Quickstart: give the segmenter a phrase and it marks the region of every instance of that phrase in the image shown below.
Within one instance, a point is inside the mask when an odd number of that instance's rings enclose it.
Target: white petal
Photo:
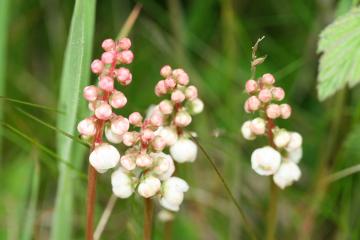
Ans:
[[[279,170],[275,173],[273,178],[275,183],[281,188],[283,189],[288,186],[293,185],[291,184],[295,181],[298,181],[301,175],[301,173],[300,169],[297,164],[296,164],[293,162],[285,162],[280,166]]]
[[[118,163],[120,159],[120,154],[117,149],[113,146],[109,144],[105,143],[102,143],[102,144],[96,147],[91,153],[89,157],[90,164],[99,172],[101,173],[105,172],[109,169],[115,167]]]
[[[170,153],[174,160],[180,163],[187,162],[191,162],[195,161],[197,154],[197,145],[192,141],[188,139],[184,138],[178,140],[175,144],[170,147]]]
[[[301,147],[302,145],[302,137],[299,133],[295,132],[291,132],[290,135],[291,137],[289,142],[286,148],[289,151],[291,151]]]
[[[111,129],[112,128],[106,128],[105,130],[105,134],[108,141],[112,143],[117,144],[122,142],[122,135],[115,134]]]
[[[248,140],[254,140],[256,137],[254,133],[252,131],[250,127],[251,123],[251,121],[247,121],[245,122],[244,122],[241,128],[241,132],[244,138]]]
[[[260,175],[264,175],[266,176],[274,174],[278,169],[280,165],[281,161],[281,157],[280,153],[273,148],[269,146],[264,146],[266,147],[259,148],[255,150],[252,154],[251,159],[252,169],[253,167],[254,171]]]

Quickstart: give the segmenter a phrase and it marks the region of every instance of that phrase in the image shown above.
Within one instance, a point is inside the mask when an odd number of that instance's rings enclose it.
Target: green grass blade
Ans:
[[[7,0],[1,0],[0,3],[0,96],[4,95],[5,93],[6,69],[6,51],[8,28],[8,19],[9,5],[9,1]],[[2,121],[4,108],[2,102],[0,102],[0,121]],[[2,154],[2,136],[1,132],[2,130],[1,125],[0,128],[0,154]]]
[[[43,105],[38,104],[30,102],[20,100],[6,97],[0,95],[0,101],[7,101],[13,103],[15,103],[23,105],[32,107],[37,108],[44,110],[53,111],[59,113],[64,114],[64,112],[62,112],[54,108]]]
[[[91,53],[92,40],[94,28],[95,10],[96,0],[76,0],[72,18],[71,25],[65,55],[60,90],[59,110],[66,111],[64,115],[59,116],[57,127],[62,130],[74,136],[78,113],[79,99],[81,90],[87,83],[89,79],[89,69]],[[56,240],[71,239],[73,207],[74,191],[73,176],[73,172],[67,168],[60,166],[60,177],[59,177],[57,194],[51,234],[51,239]],[[57,135],[57,152],[63,159],[76,165],[82,158],[74,159],[72,152],[77,151],[73,141],[59,133]]]
[[[40,166],[37,160],[36,159],[34,166],[31,183],[31,188],[30,192],[29,203],[27,207],[26,218],[25,216],[24,226],[22,231],[22,235],[21,239],[24,240],[31,240],[33,235],[34,229],[34,223],[36,218],[37,206],[39,192],[40,182]]]

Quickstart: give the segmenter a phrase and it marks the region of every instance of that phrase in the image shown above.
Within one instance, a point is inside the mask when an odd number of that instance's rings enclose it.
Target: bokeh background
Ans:
[[[264,239],[265,220],[269,197],[269,179],[255,174],[250,165],[251,152],[266,141],[245,142],[239,130],[243,122],[252,116],[244,114],[243,105],[245,98],[244,83],[250,76],[251,47],[259,36],[266,36],[258,52],[259,56],[267,55],[266,61],[258,69],[258,74],[269,72],[274,74],[278,84],[286,89],[286,100],[294,107],[291,120],[277,122],[283,127],[300,132],[304,139],[304,155],[300,165],[302,172],[301,180],[280,193],[278,203],[277,239],[360,239],[360,205],[359,176],[355,174],[337,180],[332,173],[359,164],[360,118],[359,89],[344,89],[324,102],[318,102],[316,86],[318,60],[319,56],[316,52],[318,36],[322,29],[346,9],[350,1],[318,0],[284,0],[252,1],[248,0],[150,1],[143,0],[140,14],[129,35],[132,40],[135,59],[130,66],[134,81],[124,91],[129,101],[122,111],[125,115],[134,111],[145,112],[149,105],[159,101],[152,90],[160,78],[159,69],[166,64],[183,68],[189,72],[193,84],[199,87],[201,97],[206,105],[204,113],[193,118],[192,129],[198,133],[200,143],[212,157],[250,220],[257,229],[260,239]],[[0,193],[0,239],[49,239],[57,194],[59,175],[55,131],[26,116],[18,107],[54,127],[60,113],[18,103],[2,98],[0,111],[3,116],[1,136],[3,146],[0,155],[1,182]],[[45,0],[13,0],[2,10],[0,39],[7,39],[0,53],[1,96],[55,108],[58,104],[64,55],[75,1]],[[239,215],[207,160],[200,152],[196,163],[179,165],[178,175],[186,179],[191,185],[184,204],[172,224],[172,239],[248,239]],[[143,206],[140,198],[133,197],[128,200],[118,200],[101,239],[142,239]],[[117,35],[136,2],[123,0],[97,1],[92,58],[99,57],[101,40]],[[72,239],[84,239],[86,180],[80,173],[86,174],[87,160],[80,154],[71,156],[77,168],[71,177],[74,201],[71,221],[66,223],[73,229]],[[97,222],[112,193],[108,173],[99,177],[96,210]],[[153,239],[164,239],[164,223],[156,219]],[[90,81],[96,81],[93,74]]]

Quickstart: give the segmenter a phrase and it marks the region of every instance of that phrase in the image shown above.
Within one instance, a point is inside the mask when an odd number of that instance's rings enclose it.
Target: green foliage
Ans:
[[[320,100],[323,100],[334,94],[338,90],[346,86],[353,87],[360,82],[360,7],[353,9],[345,15],[339,17],[330,25],[324,29],[320,35],[320,39],[318,47],[318,52],[323,52],[320,60],[318,80],[318,95]]]
[[[75,3],[64,60],[60,91],[59,109],[66,113],[59,116],[57,120],[57,127],[62,130],[72,135],[75,135],[75,127],[77,122],[79,102],[82,88],[89,82],[89,68],[92,46],[92,39],[94,30],[95,8],[96,0],[77,0]],[[51,239],[56,240],[71,239],[71,231],[73,227],[73,221],[74,181],[73,171],[65,166],[60,164],[60,173],[58,185],[55,209],[52,228]],[[60,157],[67,161],[78,165],[83,158],[83,154],[77,154],[76,160],[73,153],[79,152],[78,148],[72,140],[60,133],[57,133],[57,151]]]

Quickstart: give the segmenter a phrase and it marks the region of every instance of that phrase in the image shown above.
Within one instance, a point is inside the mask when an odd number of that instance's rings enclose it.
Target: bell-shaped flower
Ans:
[[[170,155],[166,154],[162,152],[158,152],[156,153],[151,153],[150,156],[154,161],[155,165],[152,171],[160,180],[165,180],[171,177],[175,170],[175,166],[173,160]]]
[[[177,140],[175,144],[170,147],[170,153],[174,160],[180,163],[188,162],[192,162],[195,161],[197,154],[197,145],[192,141],[186,138],[182,138]]]
[[[282,163],[278,171],[274,174],[273,179],[276,185],[283,189],[288,186],[292,185],[294,181],[298,181],[301,177],[301,173],[300,169],[297,164],[291,161],[287,161],[283,163]]]
[[[153,176],[145,176],[144,180],[141,181],[138,187],[138,193],[145,198],[149,198],[153,196],[160,190],[161,184],[160,180],[157,178]]]
[[[113,168],[117,165],[120,159],[120,154],[118,150],[113,146],[107,143],[103,143],[94,148],[89,157],[90,164],[100,173],[105,173],[108,169]]]
[[[251,159],[251,164],[254,171],[260,175],[262,175],[266,176],[274,174],[278,169],[280,165],[281,161],[281,157],[280,153],[273,148],[269,146],[264,146],[266,147],[259,148],[255,150],[252,154]]]
[[[128,173],[125,169],[119,168],[117,170],[112,173],[111,180],[112,188],[114,195],[115,195],[120,198],[127,198],[131,196],[134,191],[132,180]]]
[[[167,180],[163,182],[162,191],[162,196],[160,199],[160,204],[165,208],[172,211],[178,211],[180,206],[183,201],[184,197],[184,192],[188,191],[189,187],[187,183],[183,180],[180,178],[176,177],[172,177]]]

